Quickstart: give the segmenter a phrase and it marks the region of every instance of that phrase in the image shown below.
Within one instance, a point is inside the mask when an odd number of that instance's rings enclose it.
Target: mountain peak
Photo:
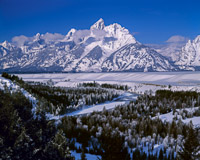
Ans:
[[[38,32],[34,37],[34,41],[36,41],[40,40],[41,36],[40,32],[39,34]]]
[[[2,46],[4,46],[8,45],[8,41],[5,40],[2,44]]]
[[[200,41],[200,35],[198,35],[194,40],[195,43],[199,43]]]
[[[76,31],[76,29],[72,28],[73,29],[69,29],[71,30],[67,33],[66,38],[67,40],[71,39],[74,34]]]
[[[200,59],[199,61],[200,53],[200,35],[199,35],[193,40],[189,40],[187,44],[183,47],[180,53],[180,59],[174,64],[178,65],[187,66],[187,67],[189,66],[193,69],[191,70],[195,70],[195,67],[198,67],[200,66]],[[196,69],[199,70],[198,68]]]
[[[90,27],[91,31],[93,29],[103,30],[105,26],[104,21],[101,17],[99,20]]]
[[[8,41],[4,41],[1,45],[5,48],[7,48],[11,46],[11,45]]]

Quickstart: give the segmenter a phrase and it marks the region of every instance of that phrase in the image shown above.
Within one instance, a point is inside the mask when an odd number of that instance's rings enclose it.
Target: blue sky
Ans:
[[[106,25],[117,22],[126,28],[132,33],[135,34],[137,40],[143,43],[163,43],[170,37],[174,35],[181,35],[186,37],[193,38],[199,34],[200,34],[200,0],[119,0],[53,0],[0,0],[0,42],[6,40],[10,41],[12,37],[21,35],[32,36],[39,32],[40,33],[47,33],[45,32],[67,34],[70,28],[83,29],[89,29],[90,26],[100,18],[104,19]]]

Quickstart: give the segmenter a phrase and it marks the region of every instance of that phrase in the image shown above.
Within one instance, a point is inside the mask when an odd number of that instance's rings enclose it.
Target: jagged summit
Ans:
[[[199,35],[194,39],[194,43],[200,43],[200,35]]]
[[[38,33],[34,36],[34,41],[39,41],[41,39],[41,35],[42,34]]]
[[[92,30],[94,29],[103,30],[105,27],[104,20],[101,18],[89,28]]]
[[[70,30],[67,34],[65,39],[68,40],[72,39],[72,37],[76,31],[77,30],[73,28],[71,29]]]
[[[0,43],[0,45],[9,50],[9,49],[13,49],[14,46],[10,43],[7,41],[2,42],[4,43]]]
[[[9,46],[9,42],[5,40],[2,44],[3,47],[6,48]]]
[[[189,40],[187,43],[182,49],[180,53],[180,59],[174,64],[179,65],[181,65],[179,66],[183,69],[189,70],[187,69],[192,70],[199,70],[200,68],[200,35],[198,35],[193,41]]]

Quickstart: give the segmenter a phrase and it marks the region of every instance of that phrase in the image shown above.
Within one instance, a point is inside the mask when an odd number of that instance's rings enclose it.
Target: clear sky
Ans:
[[[10,41],[12,37],[21,35],[32,36],[37,33],[47,33],[45,32],[66,34],[71,28],[80,29],[89,29],[90,26],[100,18],[104,19],[106,25],[117,22],[126,28],[132,33],[134,34],[137,40],[143,43],[162,43],[167,40],[170,36],[177,35],[181,35],[186,37],[193,38],[199,34],[200,34],[200,0],[119,0],[53,0],[0,0],[0,42],[6,40]]]

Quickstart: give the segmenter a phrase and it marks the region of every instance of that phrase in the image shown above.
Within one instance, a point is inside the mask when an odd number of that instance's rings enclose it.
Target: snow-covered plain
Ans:
[[[116,73],[60,73],[39,74],[18,74],[18,76],[23,78],[23,80],[28,81],[36,81],[45,82],[50,79],[51,79],[56,83],[55,86],[63,86],[70,87],[77,86],[78,83],[88,82],[95,81],[99,83],[105,83],[116,84],[127,85],[132,88],[129,90],[135,92],[139,93],[143,93],[147,90],[150,90],[155,91],[158,89],[184,90],[189,90],[200,91],[200,72],[145,72],[147,73],[141,72],[120,72]],[[172,87],[168,88],[170,84]]]

